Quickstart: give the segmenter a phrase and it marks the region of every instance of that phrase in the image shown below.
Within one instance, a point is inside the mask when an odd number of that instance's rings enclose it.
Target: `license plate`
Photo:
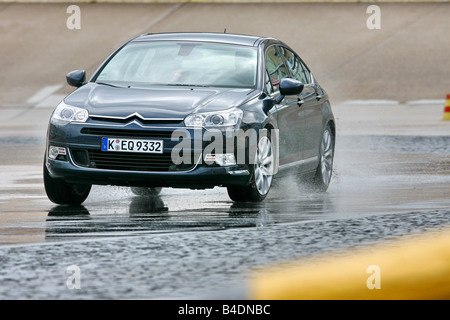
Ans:
[[[163,153],[163,140],[151,140],[129,139],[107,138],[102,138],[102,144],[101,151],[126,152],[149,153]]]

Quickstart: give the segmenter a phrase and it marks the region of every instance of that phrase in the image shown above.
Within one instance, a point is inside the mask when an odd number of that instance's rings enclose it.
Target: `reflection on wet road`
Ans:
[[[274,198],[270,202],[257,204],[247,203],[234,203],[227,199],[226,191],[218,188],[204,191],[166,190],[159,196],[151,197],[139,197],[133,195],[125,188],[102,187],[97,189],[97,195],[93,192],[94,199],[108,189],[114,193],[123,193],[121,201],[114,201],[110,199],[100,202],[91,201],[80,207],[56,206],[51,208],[46,218],[45,239],[50,240],[68,238],[143,235],[141,234],[201,231],[210,231],[234,228],[264,227],[269,225],[294,222],[311,219],[317,219],[317,215],[323,216],[333,211],[328,195],[306,196],[291,203]]]

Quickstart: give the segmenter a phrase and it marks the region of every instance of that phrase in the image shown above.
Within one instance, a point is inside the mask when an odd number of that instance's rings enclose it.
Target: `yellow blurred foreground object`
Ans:
[[[445,103],[444,110],[443,120],[450,120],[450,94],[447,94]]]
[[[450,229],[445,232],[426,236],[420,236],[401,241],[394,241],[387,245],[370,247],[340,254],[313,259],[309,262],[299,263],[295,262],[284,265],[274,266],[256,273],[250,283],[250,299],[285,300],[358,300],[437,299],[450,299]]]

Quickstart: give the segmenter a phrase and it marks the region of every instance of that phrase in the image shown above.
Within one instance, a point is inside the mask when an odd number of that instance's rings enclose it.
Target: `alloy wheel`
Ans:
[[[254,169],[255,177],[255,185],[258,192],[262,195],[266,195],[271,187],[273,175],[273,160],[272,145],[270,139],[265,136],[259,140],[256,152],[255,159]]]
[[[333,157],[333,146],[332,135],[328,129],[323,132],[321,147],[321,172],[323,182],[325,185],[329,185],[331,178],[332,173]]]

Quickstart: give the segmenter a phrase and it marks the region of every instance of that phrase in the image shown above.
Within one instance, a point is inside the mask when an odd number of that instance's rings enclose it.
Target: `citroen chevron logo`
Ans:
[[[133,117],[137,117],[141,119],[142,120],[147,120],[146,118],[139,114],[139,113],[136,112],[124,118],[125,119],[131,118]]]

